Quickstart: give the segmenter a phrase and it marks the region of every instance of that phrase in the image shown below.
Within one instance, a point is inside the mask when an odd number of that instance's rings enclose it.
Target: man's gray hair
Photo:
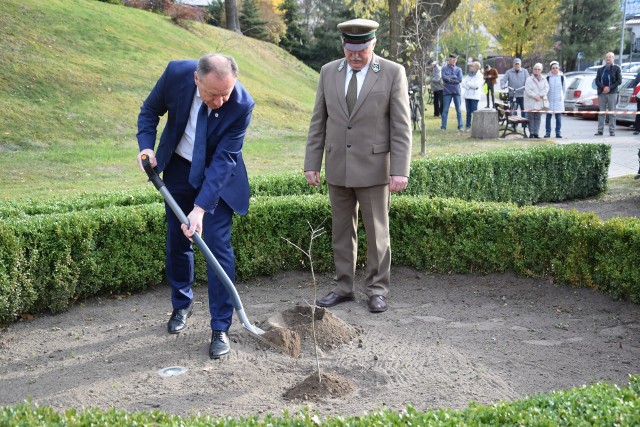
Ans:
[[[232,57],[227,55],[215,53],[210,53],[202,56],[198,61],[196,70],[199,77],[201,78],[213,72],[217,78],[222,79],[226,78],[230,75],[237,79],[239,71],[238,66]]]

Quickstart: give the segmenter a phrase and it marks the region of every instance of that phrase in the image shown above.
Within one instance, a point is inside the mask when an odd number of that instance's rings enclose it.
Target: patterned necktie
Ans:
[[[350,80],[348,86],[346,97],[347,106],[349,115],[350,115],[357,100],[357,79],[356,75],[359,70],[352,70],[352,75]]]
[[[198,112],[195,134],[193,151],[191,167],[189,177],[189,183],[196,189],[200,187],[204,178],[204,174],[206,155],[207,124],[208,118],[208,106],[203,102]]]

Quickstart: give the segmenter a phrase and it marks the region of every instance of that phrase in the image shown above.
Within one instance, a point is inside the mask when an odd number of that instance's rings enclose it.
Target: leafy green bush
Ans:
[[[640,378],[632,375],[629,385],[620,387],[605,382],[564,391],[554,391],[547,394],[540,394],[514,402],[501,402],[488,406],[471,403],[467,408],[460,410],[444,409],[419,411],[409,405],[402,413],[386,409],[368,415],[345,417],[332,417],[324,419],[306,409],[292,415],[286,412],[281,416],[268,414],[261,419],[257,416],[238,418],[218,418],[206,415],[198,415],[187,417],[174,416],[160,411],[128,413],[117,409],[88,409],[81,411],[69,408],[62,413],[54,411],[51,407],[34,405],[29,402],[0,408],[0,427],[27,426],[57,426],[76,427],[93,425],[126,426],[138,425],[163,427],[236,426],[275,427],[286,426],[315,427],[319,425],[328,426],[442,426],[501,426],[505,425],[522,426],[549,426],[572,425],[607,426],[636,426],[640,424]]]
[[[410,185],[404,194],[415,196],[452,197],[466,200],[512,202],[522,205],[594,196],[606,190],[606,181],[611,147],[604,144],[572,144],[563,146],[541,146],[526,150],[508,150],[477,154],[452,156],[412,161]],[[67,212],[114,206],[132,206],[162,201],[160,194],[151,185],[147,188],[133,192],[116,191],[104,194],[83,194],[71,198],[42,201],[0,202],[0,219],[16,216]],[[251,177],[250,182],[252,197],[326,194],[326,186],[319,188],[309,186],[302,173],[284,173],[280,175]]]
[[[576,286],[590,286],[617,298],[640,302],[640,220],[634,218],[618,219],[604,222],[594,215],[550,208],[522,207],[510,204],[422,198],[404,196],[395,198],[391,204],[390,221],[394,264],[410,266],[422,270],[446,273],[493,272],[512,271],[527,277],[553,277],[556,281]],[[20,312],[62,311],[72,300],[102,293],[134,291],[162,281],[164,264],[165,222],[163,203],[13,218],[11,222],[0,222],[0,321],[11,321]],[[325,227],[328,235],[314,241],[314,266],[317,272],[332,270],[330,205],[326,195],[300,196],[255,198],[248,216],[234,218],[232,242],[236,256],[236,271],[239,280],[261,275],[269,275],[281,270],[308,269],[306,258],[283,239],[307,248],[311,228]],[[206,279],[204,259],[197,252],[196,277],[200,282]],[[365,233],[359,233],[358,263],[366,260]]]
[[[411,164],[411,177],[406,194],[480,201],[512,202],[523,206],[543,202],[552,202],[593,196],[605,191],[611,148],[603,144],[572,144],[568,145],[544,145],[525,150],[507,150],[469,155],[458,155],[415,161]]]

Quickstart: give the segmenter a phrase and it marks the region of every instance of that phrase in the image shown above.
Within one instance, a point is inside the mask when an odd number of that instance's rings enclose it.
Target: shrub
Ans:
[[[618,219],[604,222],[594,215],[550,208],[524,207],[508,204],[408,197],[396,197],[391,204],[390,222],[394,264],[414,267],[420,270],[444,273],[496,272],[511,271],[526,277],[549,277],[560,283],[592,287],[617,298],[640,302],[640,220],[634,218]],[[165,234],[164,206],[160,203],[54,214],[17,217],[0,225],[0,321],[11,321],[20,312],[63,311],[76,299],[98,294],[135,291],[163,281]],[[314,267],[318,272],[333,269],[330,233],[331,226],[329,201],[325,195],[255,198],[247,216],[234,218],[232,234],[238,280],[285,270],[306,269],[307,258],[281,238],[286,238],[303,247],[308,242],[309,226],[326,228],[329,235],[314,242]],[[196,277],[198,281],[205,281],[205,261],[197,251]],[[365,233],[359,233],[358,264],[366,260]]]

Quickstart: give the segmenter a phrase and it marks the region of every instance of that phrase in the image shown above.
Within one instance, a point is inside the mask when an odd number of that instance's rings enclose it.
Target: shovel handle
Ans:
[[[208,264],[214,271],[230,295],[233,305],[243,326],[250,332],[255,335],[265,334],[263,330],[251,324],[246,315],[237,291],[233,283],[206,244],[200,235],[197,232],[192,235],[192,239],[195,244],[202,253]],[[184,213],[150,163],[148,154],[142,154],[140,158],[143,168],[150,180],[161,194],[166,203],[176,216],[181,223],[189,227],[189,221]]]
[[[165,185],[161,178],[159,176],[156,171],[151,165],[148,154],[141,154],[141,161],[143,168],[150,180],[158,190]]]

